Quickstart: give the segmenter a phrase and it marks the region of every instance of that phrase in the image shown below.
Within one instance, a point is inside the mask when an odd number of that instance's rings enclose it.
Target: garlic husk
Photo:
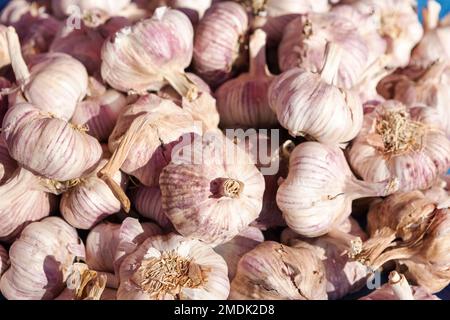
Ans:
[[[83,177],[75,186],[63,194],[60,204],[60,211],[64,219],[75,228],[87,230],[91,228],[107,217],[120,211],[121,207],[120,201],[116,197],[107,184],[97,176],[98,171],[109,161],[105,159],[100,161],[96,169],[87,176]],[[124,174],[119,171],[113,176],[113,180],[125,190],[127,180]]]
[[[266,241],[259,245],[254,249],[243,256],[239,262],[235,277],[231,284],[230,299],[235,300],[327,300],[326,286],[325,269],[323,263],[308,244],[299,242],[297,247],[293,248],[271,241]]]
[[[2,136],[0,136],[0,185],[3,185],[13,174],[17,167],[17,164],[14,159],[11,158],[8,151],[7,146]]]
[[[84,257],[84,247],[82,243],[79,239],[75,229],[70,226],[60,218],[54,217],[44,219],[40,222],[35,222],[27,226],[22,233],[19,239],[14,242],[9,251],[11,264],[9,268],[0,280],[0,290],[5,297],[10,300],[45,300],[52,299],[59,295],[64,289],[66,280],[69,275],[70,269],[76,257]]]
[[[127,99],[123,94],[111,89],[99,96],[87,98],[86,100],[79,103],[76,108],[73,116],[71,120],[72,123],[79,126],[87,126],[89,129],[88,134],[103,142],[107,142],[115,126],[120,115],[128,104]]]
[[[100,144],[97,140],[64,120],[56,118],[49,114],[44,113],[33,105],[26,103],[16,105],[9,110],[4,120],[2,133],[12,157],[25,168],[43,177],[60,181],[66,181],[79,178],[91,171],[100,159],[102,152]]]
[[[150,236],[161,234],[161,230],[157,225],[150,223],[139,223],[138,219],[127,218],[120,224],[106,223],[102,223],[93,228],[90,232],[86,241],[86,261],[89,267],[94,270],[112,273],[116,273],[124,257],[135,250],[137,246]]]
[[[355,199],[367,197],[385,196],[397,190],[396,180],[392,180],[376,183],[370,183],[359,180],[352,173],[346,161],[344,154],[340,148],[314,142],[306,142],[297,146],[291,155],[290,160],[289,175],[279,187],[277,195],[277,203],[289,227],[301,235],[308,237],[316,237],[326,234],[342,223],[350,215],[352,202]]]
[[[0,247],[0,276],[8,269],[9,265],[9,257],[8,252],[1,244]]]
[[[262,201],[265,185],[263,176],[258,170],[246,152],[220,133],[212,133],[201,137],[197,135],[191,140],[177,148],[177,153],[168,166],[164,168],[159,180],[162,196],[162,204],[166,215],[179,233],[186,237],[197,239],[207,243],[217,245],[228,241],[245,229],[257,218],[262,208]]]
[[[338,226],[338,230],[321,237],[310,239],[302,237],[297,234],[289,228],[284,230],[281,236],[282,242],[295,248],[297,241],[309,243],[314,249],[319,258],[323,261],[326,273],[328,298],[332,300],[340,299],[349,294],[358,291],[366,284],[367,274],[367,267],[356,261],[352,261],[348,256],[347,241],[353,241],[353,246],[357,245],[357,243],[362,244],[361,240],[364,240],[368,237],[355,220],[349,217],[342,225]]]
[[[126,6],[130,4],[131,0],[117,0],[113,1],[107,0],[97,0],[93,1],[87,0],[52,0],[52,9],[54,14],[59,17],[69,16],[75,12],[71,12],[75,6],[79,11],[80,9],[80,14],[84,13],[90,10],[96,9],[100,9],[104,11],[110,15],[115,15],[119,14]]]
[[[281,42],[278,51],[280,70],[287,71],[294,68],[300,67],[312,72],[317,73],[321,71],[325,61],[327,43],[330,42],[341,48],[342,59],[334,62],[336,71],[335,80],[338,86],[349,89],[358,83],[366,68],[369,58],[368,47],[362,35],[359,34],[357,27],[352,21],[338,15],[331,13],[325,13],[323,14],[308,14],[295,19],[287,25]]]
[[[104,43],[102,51],[102,64],[101,68],[102,78],[118,91],[144,93],[150,90],[157,91],[169,83],[186,96],[190,92],[195,90],[195,86],[184,76],[184,69],[188,67],[191,61],[193,49],[193,28],[188,18],[180,11],[159,7],[152,18],[141,21],[130,27],[125,27]]]
[[[0,94],[0,128],[2,125],[3,119],[8,109],[9,105],[8,97],[4,96]],[[0,90],[7,89],[11,88],[11,82],[5,78],[1,77],[0,78]],[[0,60],[2,59],[0,55]],[[0,63],[0,68],[2,67]],[[6,63],[9,64],[9,63],[10,62]]]
[[[197,25],[204,15],[206,10],[210,7],[213,1],[211,0],[198,0],[194,1],[188,0],[170,0],[170,6],[175,9],[179,10],[186,14],[192,22],[193,26]]]
[[[132,196],[132,201],[138,213],[144,217],[150,219],[154,221],[165,230],[169,230],[174,229],[170,221],[165,214],[162,205],[162,198],[161,191],[159,187],[151,187],[139,186]]]
[[[362,104],[356,92],[343,89],[335,85],[337,61],[342,59],[342,49],[330,43],[327,46],[327,53],[323,69],[318,73],[312,72],[299,68],[292,69],[275,78],[270,87],[268,95],[270,107],[276,112],[280,124],[289,131],[292,136],[306,136],[323,143],[336,144],[345,143],[351,140],[357,135],[361,128],[363,120],[363,111]]]
[[[399,184],[399,190],[404,192],[419,189],[429,188],[437,178],[446,172],[450,166],[450,142],[442,131],[438,129],[434,123],[427,123],[426,119],[421,119],[421,113],[429,108],[415,109],[408,108],[398,101],[390,100],[373,107],[365,113],[363,128],[348,151],[348,158],[353,170],[367,182],[379,182],[388,179],[397,179]]]
[[[231,240],[230,241],[215,247],[213,250],[223,257],[227,264],[228,268],[228,278],[232,281],[236,274],[238,263],[242,256],[248,252],[252,250],[258,245],[264,241],[264,236],[262,232],[257,228],[253,227],[249,227]]]
[[[117,290],[106,287],[101,294],[100,299],[98,300],[107,301],[117,300],[116,298]],[[66,288],[59,296],[54,299],[55,300],[63,300],[68,301],[77,300],[75,296],[75,294],[73,290]]]
[[[118,300],[226,300],[229,294],[229,282],[227,274],[227,265],[221,256],[214,252],[212,248],[196,240],[187,239],[175,234],[151,237],[143,243],[135,251],[125,258],[121,265],[120,272],[120,286],[117,293]],[[169,274],[166,268],[170,270]]]
[[[219,87],[215,94],[222,127],[228,128],[241,127],[261,127],[265,128],[277,126],[278,122],[275,113],[270,109],[267,97],[268,96],[260,92],[267,92],[273,79],[267,67],[266,56],[266,33],[259,28],[251,35],[249,48],[250,54],[250,69],[249,73],[245,73],[234,79],[229,80]]]
[[[433,268],[429,265],[425,263],[417,262],[413,260],[404,260],[397,263],[401,266],[399,267],[407,270],[405,273],[406,277],[413,283],[418,284],[422,286],[426,292],[438,293],[445,289],[449,284],[448,274],[448,270],[441,270]]]
[[[27,224],[41,219],[48,216],[52,210],[51,196],[43,191],[39,178],[34,175],[30,172],[19,167],[6,182],[0,186],[0,197],[2,200],[0,203],[0,240],[5,241],[10,241],[16,238]]]
[[[49,53],[41,55],[33,56],[29,62],[30,70],[28,68],[20,52],[20,45],[17,34],[14,28],[9,27],[6,33],[12,65],[16,79],[17,84],[26,100],[30,103],[35,104],[40,110],[52,113],[56,116],[68,120],[71,118],[75,110],[77,103],[81,101],[85,96],[87,92],[88,82],[88,75],[84,66],[77,60],[68,55],[60,53]]]
[[[194,43],[193,63],[196,73],[200,76],[210,85],[215,88],[224,82],[232,76],[235,67],[242,63],[242,54],[244,38],[248,29],[248,17],[246,11],[241,5],[228,1],[213,4],[207,11],[197,26]]]

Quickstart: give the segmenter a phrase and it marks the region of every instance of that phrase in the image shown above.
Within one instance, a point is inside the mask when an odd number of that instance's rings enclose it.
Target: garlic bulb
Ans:
[[[117,293],[118,300],[222,300],[227,299],[229,292],[229,281],[227,275],[227,267],[225,261],[210,247],[196,240],[190,240],[174,234],[163,236],[150,237],[123,261],[120,268],[120,286]]]
[[[421,112],[428,108],[409,109],[399,102],[392,100],[383,103],[367,111],[365,115],[363,128],[349,150],[348,155],[349,162],[356,173],[368,182],[379,182],[388,179],[397,179],[399,184],[399,190],[404,192],[419,189],[425,189],[431,186],[437,178],[446,172],[450,166],[450,142],[442,131],[434,128],[434,124],[421,119]]]
[[[446,60],[450,59],[450,26],[439,26],[439,17],[441,9],[441,5],[436,1],[432,0],[428,0],[427,8],[423,10],[423,14],[425,33],[418,45],[414,49],[411,58],[411,64],[417,65],[426,66],[438,60]]]
[[[84,247],[82,243],[79,239],[75,229],[71,227],[61,219],[56,217],[51,217],[38,222],[33,223],[26,227],[22,233],[19,239],[14,242],[9,251],[11,264],[9,268],[0,280],[0,290],[5,297],[10,300],[20,300],[53,299],[61,293],[65,286],[65,282],[69,275],[70,268],[73,263],[75,258],[84,256]]]
[[[215,3],[211,8],[207,10],[204,16],[197,26],[194,46],[193,61],[196,72],[201,77],[214,88],[220,85],[228,79],[232,77],[234,69],[242,64],[244,45],[244,38],[248,29],[248,19],[246,11],[241,5],[228,1]]]
[[[138,213],[146,218],[150,219],[154,221],[165,230],[169,230],[174,229],[170,221],[165,214],[162,205],[162,199],[161,190],[157,187],[151,187],[139,186],[133,196],[133,203]]]
[[[323,14],[308,14],[295,19],[286,26],[283,38],[280,44],[278,51],[280,70],[285,71],[293,68],[300,67],[314,73],[319,73],[323,67],[327,52],[327,43],[331,43],[341,49],[341,56],[335,60],[328,61],[330,69],[329,71],[334,74],[326,75],[324,79],[334,80],[334,83],[341,87],[349,89],[358,83],[365,70],[369,59],[368,54],[368,48],[365,40],[359,33],[356,26],[352,21],[338,15],[331,13]]]
[[[136,247],[149,237],[161,234],[161,229],[153,223],[139,223],[137,219],[127,218],[120,224],[102,223],[93,228],[88,235],[86,242],[86,261],[89,267],[94,270],[112,273],[117,272],[120,264],[126,255],[134,251]]]
[[[100,144],[95,138],[91,137],[78,128],[49,114],[44,113],[33,105],[26,103],[20,103],[10,109],[4,119],[2,133],[12,157],[25,168],[47,178],[61,181],[65,181],[79,178],[91,171],[100,159],[102,152]]]
[[[17,167],[17,164],[14,159],[11,158],[8,151],[7,146],[2,136],[0,136],[0,185],[1,185],[9,179],[13,174]]]
[[[205,12],[212,4],[212,0],[198,0],[194,1],[190,0],[171,0],[170,5],[172,8],[180,10],[188,16],[194,26],[196,26],[203,16]]]
[[[18,236],[25,226],[31,222],[40,220],[50,214],[52,208],[50,195],[43,191],[39,178],[34,175],[30,172],[19,167],[6,182],[0,186],[0,197],[3,201],[0,201],[0,240],[8,241],[13,239]]]
[[[278,123],[276,116],[269,106],[267,95],[261,93],[267,92],[273,77],[267,68],[265,51],[266,35],[264,31],[258,29],[252,35],[250,41],[250,72],[242,74],[237,78],[228,81],[220,87],[216,92],[217,104],[222,126],[227,128],[234,127],[262,127],[264,128],[276,126]]]
[[[381,196],[385,196],[397,190],[396,180],[392,180],[375,183],[371,183],[359,180],[352,173],[346,161],[344,154],[339,148],[314,142],[308,142],[298,145],[291,155],[288,178],[281,184],[277,194],[277,202],[289,227],[301,235],[308,237],[317,237],[325,234],[336,228],[350,215],[352,201],[359,198]]]
[[[89,0],[52,0],[52,10],[56,16],[61,17],[68,16],[72,14],[77,13],[81,14],[87,11],[95,9],[100,9],[112,16],[118,14],[129,4],[130,4],[131,0],[117,0],[113,1],[107,0],[97,0],[93,1]],[[74,12],[75,8],[80,11]]]
[[[325,271],[323,263],[316,255],[313,249],[307,244],[299,244],[295,249],[272,241],[266,241],[259,245],[254,249],[243,256],[239,262],[235,277],[231,284],[230,299],[235,300],[245,300],[249,299],[260,300],[327,300]]]
[[[88,134],[96,138],[100,141],[107,141],[113,130],[120,115],[128,104],[127,99],[123,94],[111,89],[99,96],[87,98],[86,100],[79,103],[76,108],[71,121],[74,125],[81,126],[87,126],[89,129]]]
[[[242,232],[231,240],[214,248],[214,251],[223,257],[227,264],[228,268],[228,276],[230,281],[234,279],[239,261],[243,255],[252,250],[258,245],[264,241],[264,236],[262,232],[257,228],[253,227],[249,227]]]
[[[356,241],[365,240],[367,237],[356,221],[351,218],[345,221],[345,223],[339,226],[338,230],[321,237],[312,239],[304,238],[296,234],[290,229],[285,229],[282,234],[282,242],[294,248],[299,240],[309,243],[314,249],[318,257],[323,261],[326,273],[328,298],[332,300],[340,299],[349,294],[358,291],[366,284],[367,272],[367,267],[356,261],[349,260],[348,255],[344,254],[347,250],[347,241],[355,241],[353,245],[356,245]]]
[[[179,233],[186,237],[197,239],[210,244],[219,244],[227,242],[244,230],[257,218],[262,208],[262,200],[265,186],[263,177],[244,150],[237,146],[220,133],[213,133],[203,137],[195,136],[191,143],[187,143],[180,148],[177,155],[168,166],[164,168],[159,180],[162,196],[162,204],[166,215]]]
[[[8,269],[9,265],[9,258],[8,253],[4,247],[0,245],[0,276]]]
[[[97,169],[86,176],[77,181],[75,186],[71,188],[63,194],[60,204],[60,210],[63,217],[69,224],[78,229],[90,229],[98,223],[110,215],[119,212],[121,207],[120,203],[106,183],[96,176],[98,172],[107,162],[106,158],[98,163]],[[124,189],[126,185],[126,178],[119,170],[113,177],[114,181]]]
[[[9,27],[6,34],[8,42],[12,65],[15,75],[17,83],[27,101],[37,106],[40,110],[51,113],[58,117],[68,120],[72,117],[76,106],[86,95],[88,83],[88,76],[86,70],[82,64],[73,58],[67,55],[59,53],[50,53],[34,57],[30,64],[31,69],[29,70],[22,57],[20,50],[20,45],[17,34],[13,28]]]
[[[363,122],[363,111],[361,102],[355,92],[337,87],[335,83],[339,61],[343,58],[341,49],[330,42],[327,46],[327,51],[324,65],[320,73],[311,72],[300,68],[292,69],[275,78],[270,87],[268,95],[270,107],[276,112],[280,124],[289,131],[292,136],[308,136],[320,142],[334,144],[346,143],[351,140],[358,134]]]

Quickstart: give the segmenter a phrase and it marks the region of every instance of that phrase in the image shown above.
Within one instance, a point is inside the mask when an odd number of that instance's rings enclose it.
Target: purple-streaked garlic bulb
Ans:
[[[320,73],[323,68],[325,63],[330,63],[332,68],[333,74],[328,76],[335,81],[333,82],[341,87],[349,89],[359,82],[367,66],[368,60],[368,47],[362,35],[359,34],[357,27],[351,20],[332,13],[326,13],[322,14],[308,14],[295,19],[286,26],[283,37],[278,50],[279,64],[282,71],[300,67],[314,73]],[[340,56],[336,59],[331,61],[327,61],[327,43],[331,43],[341,49]]]
[[[230,299],[235,300],[327,300],[325,268],[323,264],[311,246],[305,243],[298,243],[296,248],[289,247],[272,241],[266,241],[259,245],[254,249],[243,256],[239,262],[235,277],[231,284]]]
[[[340,60],[344,59],[342,49],[336,45],[329,43],[326,51],[325,62],[321,71],[317,73],[300,68],[294,68],[284,73],[273,80],[268,93],[270,107],[276,112],[280,124],[289,131],[292,136],[306,136],[323,143],[336,144],[343,144],[352,140],[360,131],[363,121],[363,111],[362,104],[356,92],[336,86],[336,78]]]
[[[77,234],[76,230],[61,219],[57,217],[52,217],[44,219],[40,222],[35,222],[27,226],[22,233],[19,239],[14,242],[9,251],[11,266],[2,277],[0,281],[0,290],[5,297],[10,300],[44,300],[53,299],[59,295],[65,288],[65,282],[70,275],[71,267],[77,257],[84,258],[84,247]]]
[[[134,251],[136,247],[149,237],[161,234],[161,230],[157,225],[150,223],[139,223],[138,219],[127,218],[121,224],[103,223],[99,224],[90,231],[86,241],[86,261],[89,267],[94,270],[110,273],[116,273],[120,264],[126,255]]]
[[[323,262],[325,267],[327,282],[327,290],[328,298],[332,300],[340,299],[349,294],[358,291],[366,284],[367,274],[368,272],[367,267],[356,261],[349,260],[348,249],[349,245],[354,248],[362,245],[362,240],[366,240],[367,236],[355,220],[349,218],[336,230],[322,237],[309,239],[300,236],[290,229],[285,229],[282,234],[282,242],[294,248],[299,240],[309,243],[313,246],[317,254]]]
[[[101,56],[101,52],[103,44],[108,37],[116,33],[117,31],[130,24],[126,18],[116,17],[110,19],[103,23],[96,25],[95,22],[91,25],[91,24],[86,16],[81,23],[79,28],[69,24],[62,28],[56,36],[49,49],[50,52],[60,52],[68,54],[80,61],[86,68],[89,74],[95,76],[100,76]]]
[[[246,152],[220,133],[213,133],[203,137],[194,136],[192,141],[184,144],[177,150],[177,154],[173,156],[170,164],[164,168],[159,180],[162,196],[162,203],[164,211],[178,232],[186,237],[197,239],[207,243],[216,245],[227,242],[244,230],[257,218],[262,208],[262,201],[265,185],[263,176],[258,170],[253,161]]]
[[[358,180],[351,171],[342,150],[336,146],[331,146],[314,142],[305,142],[295,148],[290,157],[289,175],[279,187],[277,195],[277,203],[289,227],[301,235],[308,237],[317,237],[325,234],[335,229],[348,218],[351,212],[352,201],[359,198],[385,196],[397,191],[397,180],[388,180],[377,183],[372,183]]]
[[[66,181],[79,178],[91,171],[100,159],[102,154],[100,143],[81,129],[61,119],[45,113],[33,105],[26,103],[20,103],[10,109],[4,119],[2,134],[7,144],[11,156],[23,167],[43,177],[60,181]]]
[[[200,76],[209,84],[214,88],[223,83],[233,75],[234,68],[243,63],[243,53],[245,42],[245,37],[248,30],[248,17],[244,8],[239,4],[229,1],[223,1],[215,4],[207,10],[203,18],[199,23],[196,30],[194,47],[193,60],[195,71]]]
[[[30,56],[36,54],[47,52],[55,36],[63,26],[62,22],[58,20],[46,12],[46,8],[40,5],[35,0],[34,2],[23,0],[15,0],[10,2],[2,11],[0,18],[0,23],[5,25],[14,27],[18,34],[22,44],[22,51],[25,56]]]
[[[423,11],[423,15],[425,32],[423,37],[417,46],[413,50],[411,58],[411,64],[423,66],[427,66],[438,60],[442,60],[442,61],[450,59],[450,25],[444,26],[439,25],[439,17],[441,9],[441,5],[437,1],[429,0],[428,5]]]
[[[436,123],[428,122],[420,116],[429,108],[408,108],[398,101],[389,100],[368,110],[365,115],[363,128],[349,150],[348,155],[349,162],[353,170],[367,182],[380,182],[389,179],[396,179],[399,185],[399,191],[408,191],[429,188],[437,178],[444,174],[450,168],[450,142],[443,131],[438,128]]]
[[[197,240],[187,239],[175,234],[150,237],[123,261],[120,268],[120,284],[117,294],[118,300],[224,300],[228,298],[230,286],[227,274],[227,266],[222,257],[209,246]]]
[[[17,164],[15,160],[10,157],[9,152],[7,148],[7,146],[2,136],[0,136],[0,186],[4,183],[12,176],[15,171],[17,167]]]
[[[266,33],[258,28],[251,36],[249,49],[250,53],[250,69],[249,73],[241,74],[238,78],[229,80],[219,87],[215,94],[218,109],[222,126],[227,128],[242,127],[259,127],[266,128],[278,125],[276,114],[270,108],[266,94],[273,79],[267,67],[266,56]]]
[[[40,220],[49,215],[52,209],[50,195],[46,193],[40,183],[40,179],[25,169],[18,168],[4,184],[0,185],[0,197],[3,201],[0,201],[0,240],[10,241],[17,237],[26,225],[32,222]]]
[[[99,96],[90,97],[78,104],[71,120],[74,125],[81,126],[85,126],[89,129],[88,134],[103,142],[107,142],[115,126],[120,115],[128,104],[127,98],[121,93],[110,88]]]
[[[264,236],[262,232],[257,228],[253,227],[249,227],[231,240],[214,248],[214,251],[221,255],[227,263],[228,269],[228,276],[231,282],[234,279],[239,261],[243,255],[252,250],[258,245],[264,241]]]
[[[0,277],[2,276],[4,272],[8,269],[9,265],[9,256],[7,251],[1,244],[0,247]]]
[[[107,217],[120,211],[121,204],[109,187],[104,181],[97,176],[98,171],[106,164],[108,160],[104,159],[98,163],[96,170],[92,171],[89,175],[85,176],[74,183],[75,185],[63,194],[60,204],[60,211],[64,219],[75,228],[80,229],[90,229],[101,221]],[[119,171],[113,176],[113,180],[125,190],[126,184],[126,176]]]
[[[159,187],[151,187],[139,186],[133,195],[132,203],[133,203],[138,213],[146,218],[150,219],[154,221],[165,230],[174,229],[170,221],[165,214],[162,205],[162,198],[161,191]]]
[[[126,6],[130,4],[131,0],[113,0],[115,1],[107,0],[52,0],[52,9],[54,14],[59,17],[69,16],[75,14],[81,15],[91,10],[98,9],[104,11],[108,14],[112,16],[119,14]]]
[[[206,10],[211,6],[213,0],[194,0],[196,1],[188,0],[170,0],[169,2],[171,7],[175,9],[179,10],[186,14],[192,22],[193,26],[197,25],[204,15]]]
[[[77,60],[65,54],[59,53],[49,53],[32,57],[29,70],[20,52],[20,45],[17,34],[13,28],[9,27],[6,34],[7,37],[12,66],[15,74],[17,84],[20,89],[24,99],[33,104],[41,110],[45,112],[50,112],[55,116],[69,121],[75,110],[77,103],[81,101],[85,96],[87,92],[88,82],[88,75],[84,66]]]

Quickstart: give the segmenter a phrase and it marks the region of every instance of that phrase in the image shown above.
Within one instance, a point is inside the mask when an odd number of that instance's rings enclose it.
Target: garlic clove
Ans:
[[[293,248],[271,241],[266,241],[259,245],[254,249],[243,256],[239,262],[235,277],[231,284],[230,299],[235,300],[253,299],[256,300],[327,300],[325,272],[324,266],[322,262],[308,244],[298,244],[298,247]]]
[[[209,299],[222,300],[227,299],[229,292],[229,281],[227,275],[227,267],[225,261],[207,245],[195,240],[186,239],[173,233],[168,235],[150,237],[123,261],[120,268],[120,286],[117,293],[117,299],[122,300],[202,300]],[[151,251],[159,252],[158,256],[146,254]]]

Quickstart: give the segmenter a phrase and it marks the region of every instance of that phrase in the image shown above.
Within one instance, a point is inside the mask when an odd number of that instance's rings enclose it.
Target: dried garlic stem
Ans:
[[[164,75],[164,79],[183,97],[187,98],[191,102],[198,98],[198,89],[196,85],[183,73],[168,73]]]
[[[16,79],[21,88],[26,85],[30,77],[30,73],[22,55],[21,50],[20,41],[15,29],[12,27],[7,27],[6,35],[11,63]]]
[[[431,30],[436,29],[439,23],[439,18],[441,10],[441,6],[437,1],[433,0],[428,0],[428,2],[427,7],[422,10],[423,16],[423,25],[426,31],[427,30]]]
[[[372,182],[368,182],[361,180],[352,177],[346,188],[345,193],[352,195],[353,199],[363,198],[368,197],[383,197],[392,194],[398,190],[399,184],[396,178],[386,181],[378,182],[376,183]]]
[[[152,117],[144,115],[135,119],[126,133],[123,137],[119,145],[106,165],[99,171],[98,176],[100,178],[109,186],[116,197],[120,202],[124,211],[128,213],[130,210],[130,201],[121,187],[114,181],[113,177],[116,172],[118,172],[128,156],[130,151],[138,137],[148,124]]]
[[[244,183],[238,180],[230,178],[218,178],[213,181],[212,190],[211,190],[213,194],[219,197],[221,197],[238,198],[242,192],[244,188]]]
[[[372,270],[377,270],[383,266],[383,265],[389,261],[404,259],[408,259],[415,255],[417,253],[418,249],[419,248],[401,247],[389,250],[381,254],[376,258],[374,259],[372,263],[368,265]]]
[[[335,244],[341,249],[351,258],[355,258],[359,254],[360,254],[363,248],[363,243],[360,237],[355,236],[337,229],[333,229],[324,237],[333,239],[333,244]]]
[[[250,57],[250,74],[255,77],[259,76],[263,77],[270,74],[267,66],[266,57],[266,43],[267,35],[262,29],[258,29],[251,35],[249,47]]]
[[[409,285],[404,275],[400,274],[396,271],[392,271],[389,275],[389,283],[391,286],[395,294],[398,298],[400,300],[415,300],[410,286]]]
[[[324,64],[320,73],[322,79],[329,84],[336,85],[338,78],[338,72],[343,53],[342,49],[337,43],[327,42],[325,52]]]
[[[395,231],[387,227],[381,229],[376,231],[374,235],[368,240],[363,243],[363,247],[361,252],[354,257],[354,259],[360,261],[360,262],[369,266],[373,266],[374,260],[380,256],[384,250],[393,245],[396,238],[396,234]],[[378,268],[372,268],[375,270]]]

